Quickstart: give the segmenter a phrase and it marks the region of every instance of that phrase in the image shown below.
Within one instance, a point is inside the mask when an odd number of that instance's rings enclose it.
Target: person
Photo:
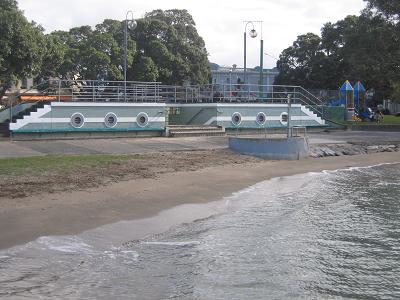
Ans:
[[[378,109],[377,112],[377,121],[379,124],[382,120],[383,122],[384,115],[383,117],[382,111]]]

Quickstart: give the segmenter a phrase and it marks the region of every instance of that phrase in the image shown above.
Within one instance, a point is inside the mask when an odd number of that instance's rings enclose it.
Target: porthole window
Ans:
[[[286,112],[282,112],[280,116],[280,123],[283,125],[287,125],[288,121],[288,114]]]
[[[236,113],[233,113],[231,117],[231,121],[233,125],[238,126],[240,125],[242,121],[242,117],[240,113],[238,112],[234,112]]]
[[[106,115],[104,120],[105,124],[106,127],[111,128],[115,127],[116,126],[118,121],[117,117],[115,113],[114,113],[111,112]]]
[[[266,114],[263,112],[259,112],[256,117],[256,123],[261,126],[265,125],[266,121]]]
[[[80,113],[75,113],[71,116],[70,121],[70,123],[72,127],[77,128],[81,128],[84,124],[85,120],[84,116]]]
[[[148,113],[142,112],[138,114],[136,120],[137,118],[137,122],[138,126],[142,127],[146,127],[147,126],[149,122],[149,118],[147,114]]]

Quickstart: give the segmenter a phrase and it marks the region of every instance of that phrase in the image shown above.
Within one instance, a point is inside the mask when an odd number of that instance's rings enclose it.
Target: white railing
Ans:
[[[293,103],[298,103],[314,107],[322,106],[322,102],[316,97],[300,86],[240,84],[227,84],[223,85],[219,84],[184,86],[163,85],[158,82],[127,82],[126,89],[123,81],[106,81],[50,80],[40,84],[37,88],[38,91],[34,94],[27,92],[18,95],[19,101],[69,101],[92,102],[154,102],[177,103],[210,103],[214,102],[249,103],[286,103],[288,94],[291,95]]]

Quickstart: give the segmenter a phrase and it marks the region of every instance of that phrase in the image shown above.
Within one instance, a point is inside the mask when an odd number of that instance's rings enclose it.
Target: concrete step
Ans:
[[[169,136],[174,137],[181,137],[200,136],[223,136],[225,135],[225,131],[223,131],[220,129],[221,130],[216,130],[210,131],[212,130],[205,131],[201,130],[187,131],[171,131],[169,132]]]
[[[169,136],[173,137],[194,136],[218,136],[225,135],[225,130],[223,127],[217,126],[212,126],[190,125],[171,125],[173,126],[168,126],[168,128]]]
[[[168,126],[169,131],[208,131],[219,130],[223,129],[221,127],[213,126]]]

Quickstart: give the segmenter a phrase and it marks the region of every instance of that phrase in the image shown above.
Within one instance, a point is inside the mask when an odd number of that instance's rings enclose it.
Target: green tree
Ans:
[[[18,8],[16,0],[0,0],[0,101],[8,89],[20,79],[24,77],[35,75],[39,73],[41,67],[45,42],[44,36],[42,32],[42,28],[33,23],[28,22],[21,11]]]
[[[178,10],[155,10],[145,15],[145,17],[138,22],[138,28],[134,31],[134,36],[137,42],[138,52],[139,56],[151,57],[158,69],[158,80],[166,84],[181,84],[185,82],[189,82],[193,84],[205,84],[209,83],[211,76],[207,52],[204,41],[199,35],[195,27],[195,23],[191,15],[185,10]]]
[[[299,36],[292,46],[283,51],[278,62],[280,73],[277,79],[277,83],[284,84],[298,84],[308,88],[335,89],[347,79],[355,82],[360,80],[368,87],[380,91],[379,97],[389,97],[392,91],[392,82],[400,82],[400,48],[399,37],[396,31],[396,24],[376,14],[369,14],[365,13],[360,16],[349,16],[335,23],[327,23],[321,30],[321,38],[312,34]]]
[[[186,10],[156,10],[147,14],[141,19],[137,20],[138,24],[137,28],[128,32],[127,71],[128,80],[147,81],[160,81],[165,84],[182,84],[188,82],[195,84],[205,84],[209,83],[211,76],[207,52],[204,41],[197,32],[193,18]],[[124,22],[107,19],[100,24],[96,25],[94,29],[89,26],[84,26],[73,28],[68,31],[56,31],[46,36],[49,51],[46,55],[52,63],[44,64],[41,74],[43,77],[56,75],[62,78],[71,79],[84,79],[123,80],[124,50]]]
[[[285,84],[287,83],[299,85],[311,88],[315,88],[324,84],[323,70],[325,62],[326,56],[321,47],[321,39],[319,36],[312,33],[307,33],[307,34],[299,36],[292,46],[284,50],[281,54],[277,64],[280,73],[276,79],[276,84]]]
[[[63,62],[58,69],[59,77],[79,79],[86,79],[119,80],[123,80],[123,25],[120,21],[106,20],[101,24],[98,24],[94,30],[89,26],[83,26],[70,29],[68,32],[62,31],[57,31],[50,34],[56,37],[66,49]],[[127,59],[128,65],[132,64],[135,52],[135,42],[130,38],[128,38],[128,46]]]
[[[396,0],[363,0],[367,2],[368,2],[368,8],[371,9],[375,9],[380,13],[387,17],[395,20],[399,20],[400,16],[400,1]]]
[[[154,82],[157,80],[158,76],[158,70],[156,65],[150,57],[143,56],[139,56],[136,62],[135,63],[135,68],[133,68],[132,75],[135,80],[140,81],[147,81]]]
[[[55,35],[45,35],[45,42],[43,50],[43,56],[41,68],[40,72],[38,77],[42,78],[53,77],[60,77],[59,70],[62,65],[63,65],[68,48],[64,45],[59,37]]]

